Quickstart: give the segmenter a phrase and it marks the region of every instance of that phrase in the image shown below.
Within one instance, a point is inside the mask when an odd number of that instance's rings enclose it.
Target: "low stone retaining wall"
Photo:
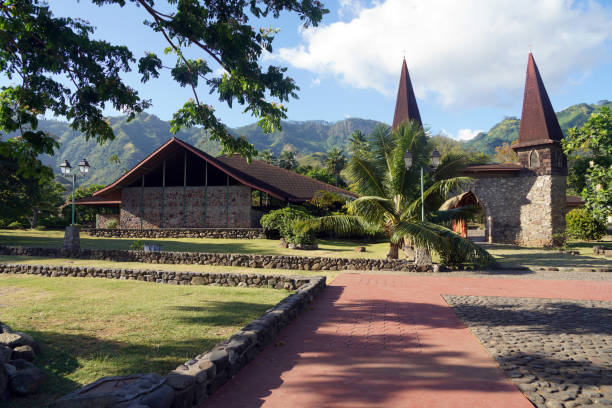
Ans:
[[[186,252],[151,252],[124,250],[84,249],[77,251],[70,251],[59,248],[46,248],[11,246],[0,246],[0,255],[14,255],[84,259],[161,264],[194,264],[245,267],[254,268],[334,271],[349,270],[383,270],[413,272],[430,272],[434,270],[434,265],[414,265],[412,261],[362,258],[343,258],[267,255],[232,254]]]
[[[153,229],[121,229],[95,228],[93,229],[86,229],[82,231],[91,236],[99,237],[118,238],[217,238],[240,239],[252,239],[265,238],[264,230],[260,228],[175,228]]]
[[[308,277],[259,274],[217,273],[189,272],[183,272],[105,268],[70,266],[15,264],[0,264],[0,274],[30,274],[51,277],[88,277],[144,281],[176,285],[204,285],[250,287],[265,287],[277,289],[296,290],[307,284],[312,280]]]
[[[161,283],[191,285],[204,284],[230,286],[249,286],[270,287],[295,291],[228,339],[207,352],[199,355],[181,365],[164,377],[156,374],[139,374],[117,377],[105,377],[59,399],[54,406],[58,408],[67,408],[96,406],[110,408],[128,407],[183,408],[199,407],[209,396],[234,375],[274,339],[279,332],[298,316],[301,311],[310,304],[325,286],[325,277],[313,277],[220,273],[193,273],[61,266],[10,264],[0,264],[0,273],[23,274],[32,274],[51,277],[93,277],[137,280]]]

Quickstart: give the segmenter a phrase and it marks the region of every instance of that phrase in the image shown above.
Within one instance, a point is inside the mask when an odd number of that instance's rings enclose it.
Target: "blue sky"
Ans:
[[[279,20],[251,21],[251,25],[281,28],[275,40],[273,54],[263,57],[262,64],[281,64],[289,67],[288,73],[301,86],[300,99],[288,103],[289,120],[320,120],[335,121],[351,116],[391,123],[402,58],[405,53],[423,120],[435,133],[443,131],[456,138],[467,139],[479,130],[487,130],[505,116],[520,116],[527,55],[531,46],[553,105],[557,111],[579,102],[593,103],[603,99],[612,99],[612,1],[526,0],[462,0],[322,0],[330,11],[319,28],[303,31],[296,16],[284,14]],[[82,17],[97,28],[95,36],[116,44],[128,45],[138,59],[146,51],[162,52],[166,45],[161,37],[142,24],[146,16],[144,10],[133,5],[96,7],[85,0],[51,0],[51,6],[56,15]],[[149,112],[167,120],[191,94],[172,81],[168,74],[143,85],[135,72],[126,75],[126,81],[138,90],[141,96],[154,102]],[[199,92],[229,127],[236,127],[254,122],[255,118],[243,114],[240,108],[229,110],[203,87]]]

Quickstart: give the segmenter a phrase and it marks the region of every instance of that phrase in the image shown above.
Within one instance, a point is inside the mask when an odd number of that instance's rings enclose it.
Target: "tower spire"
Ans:
[[[393,121],[392,130],[394,130],[407,120],[412,120],[417,122],[421,127],[422,125],[421,118],[408,71],[406,62],[404,57],[402,65],[401,73],[398,91],[397,95],[395,111]]]
[[[563,137],[561,129],[534,59],[530,51],[528,60],[522,114],[518,142],[518,146],[522,146],[544,144],[556,141],[560,141]]]

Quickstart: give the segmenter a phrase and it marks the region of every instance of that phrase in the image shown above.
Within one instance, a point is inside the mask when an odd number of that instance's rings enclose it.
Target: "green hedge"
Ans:
[[[586,240],[600,240],[606,233],[606,228],[605,224],[597,219],[587,210],[583,208],[576,208],[566,214],[566,229],[569,236],[577,239]]]

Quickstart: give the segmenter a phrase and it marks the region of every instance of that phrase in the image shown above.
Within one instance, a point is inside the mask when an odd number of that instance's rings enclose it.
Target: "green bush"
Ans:
[[[22,229],[25,227],[18,221],[14,221],[10,223],[7,226],[8,229]]]
[[[132,242],[129,247],[130,250],[135,250],[140,251],[144,250],[144,242],[141,240],[136,240]]]
[[[606,233],[606,228],[605,224],[597,219],[587,210],[583,208],[576,208],[567,213],[566,218],[566,226],[568,235],[574,238],[585,240],[600,240]]]
[[[110,219],[112,220],[108,221],[107,226],[108,229],[116,229],[118,226],[118,220],[116,219]]]
[[[317,242],[314,233],[310,232],[305,233],[298,231],[296,227],[300,221],[312,218],[312,216],[302,209],[298,207],[288,206],[280,209],[271,211],[262,217],[260,223],[265,229],[278,231],[281,237],[285,238],[288,243],[295,244],[306,244],[311,245]]]

